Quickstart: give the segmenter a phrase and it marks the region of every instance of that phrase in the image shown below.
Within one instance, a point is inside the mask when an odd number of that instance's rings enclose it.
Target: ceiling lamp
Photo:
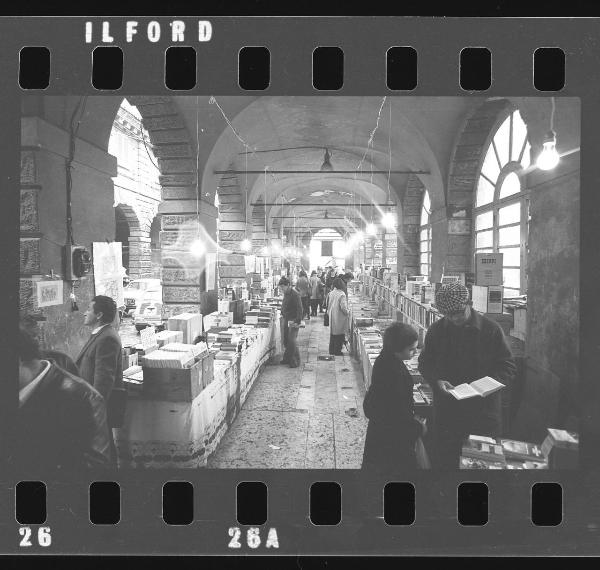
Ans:
[[[355,235],[354,238],[357,242],[361,242],[364,240],[364,236],[363,232],[359,230]]]
[[[560,158],[556,148],[556,133],[551,129],[547,134],[542,145],[542,150],[537,159],[536,163],[538,168],[542,170],[550,170],[556,167],[559,162]]]
[[[368,235],[375,236],[377,233],[377,229],[375,225],[376,224],[370,223],[366,225],[366,232]]]
[[[265,246],[264,246],[262,250],[263,255],[268,256],[270,255],[270,251],[269,247]]]
[[[241,243],[241,249],[244,251],[250,251],[251,247],[251,243],[250,240],[246,239],[243,239]]]
[[[395,218],[392,212],[387,212],[382,215],[381,221],[383,226],[390,229],[394,227],[395,225]]]
[[[323,165],[322,163],[320,170],[323,172],[330,172],[334,170],[330,161],[330,157],[327,147],[325,150]]]
[[[195,239],[190,245],[190,251],[194,257],[200,257],[205,253],[205,249],[204,244],[200,239]]]

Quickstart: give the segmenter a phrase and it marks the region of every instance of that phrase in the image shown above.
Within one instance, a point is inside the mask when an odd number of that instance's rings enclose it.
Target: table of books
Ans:
[[[274,318],[269,328],[255,328],[252,341],[239,352],[232,355],[232,360],[214,360],[214,379],[191,401],[166,401],[144,397],[142,390],[130,390],[125,422],[122,428],[114,430],[120,468],[189,468],[206,466],[208,457],[214,452],[218,444],[237,416],[253,384],[267,360],[281,349],[279,318]]]
[[[395,319],[379,314],[379,309],[377,303],[358,295],[349,294],[351,340],[350,345],[353,356],[358,359],[361,364],[365,388],[370,389],[373,365],[383,346],[383,332]],[[405,363],[414,380],[413,393],[413,398],[415,406],[415,411],[424,417],[430,418],[433,401],[433,395],[430,387],[422,382],[422,378],[418,370],[418,353],[410,360]]]

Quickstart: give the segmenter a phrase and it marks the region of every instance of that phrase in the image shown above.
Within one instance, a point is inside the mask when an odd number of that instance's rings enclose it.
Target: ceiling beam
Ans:
[[[371,170],[359,172],[355,170],[337,170],[331,171],[309,170],[277,170],[267,169],[267,173],[272,174],[321,174],[325,175],[342,174],[361,174],[369,176],[373,174],[430,174],[430,171],[404,170]],[[261,170],[215,170],[214,175],[229,174],[265,174],[265,169]]]
[[[278,202],[255,202],[250,204],[252,206],[285,206],[289,207],[300,206],[338,207],[347,207],[352,206],[358,209],[361,207],[361,204],[349,203],[340,203],[322,202],[314,203],[298,202],[288,203],[282,204]],[[381,206],[381,207],[388,206],[396,206],[396,204],[378,203],[380,204],[362,204],[363,208]]]

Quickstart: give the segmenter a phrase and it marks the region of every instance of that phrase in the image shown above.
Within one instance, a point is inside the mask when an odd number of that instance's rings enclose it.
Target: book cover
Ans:
[[[486,397],[500,390],[506,386],[490,377],[487,376],[469,383],[461,384],[447,391],[458,400],[462,400],[474,397]]]
[[[486,441],[480,441],[471,437],[463,443],[462,452],[462,456],[471,458],[482,459],[487,461],[498,462],[504,464],[506,463],[506,459],[504,455],[502,446],[490,438],[495,443],[490,443]]]
[[[507,439],[501,439],[500,441],[506,458],[519,460],[536,462],[537,461],[544,461],[545,459],[540,445],[519,441]]]
[[[506,464],[502,462],[461,456],[460,459],[460,469],[506,469]]]

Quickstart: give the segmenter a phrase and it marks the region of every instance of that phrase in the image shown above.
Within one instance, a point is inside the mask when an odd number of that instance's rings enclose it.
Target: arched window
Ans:
[[[527,139],[527,128],[518,111],[513,111],[501,124],[495,133],[486,151],[478,181],[474,211],[475,243],[475,253],[491,252],[503,253],[503,283],[505,296],[513,296],[526,293],[526,281],[525,274],[526,254],[525,245],[527,241],[528,225],[528,203],[521,179],[522,171],[530,166],[530,145]]]
[[[420,274],[426,276],[430,277],[432,247],[431,226],[431,222],[430,218],[431,214],[431,207],[430,198],[427,190],[425,189],[423,197],[423,202],[421,211],[420,230]]]

